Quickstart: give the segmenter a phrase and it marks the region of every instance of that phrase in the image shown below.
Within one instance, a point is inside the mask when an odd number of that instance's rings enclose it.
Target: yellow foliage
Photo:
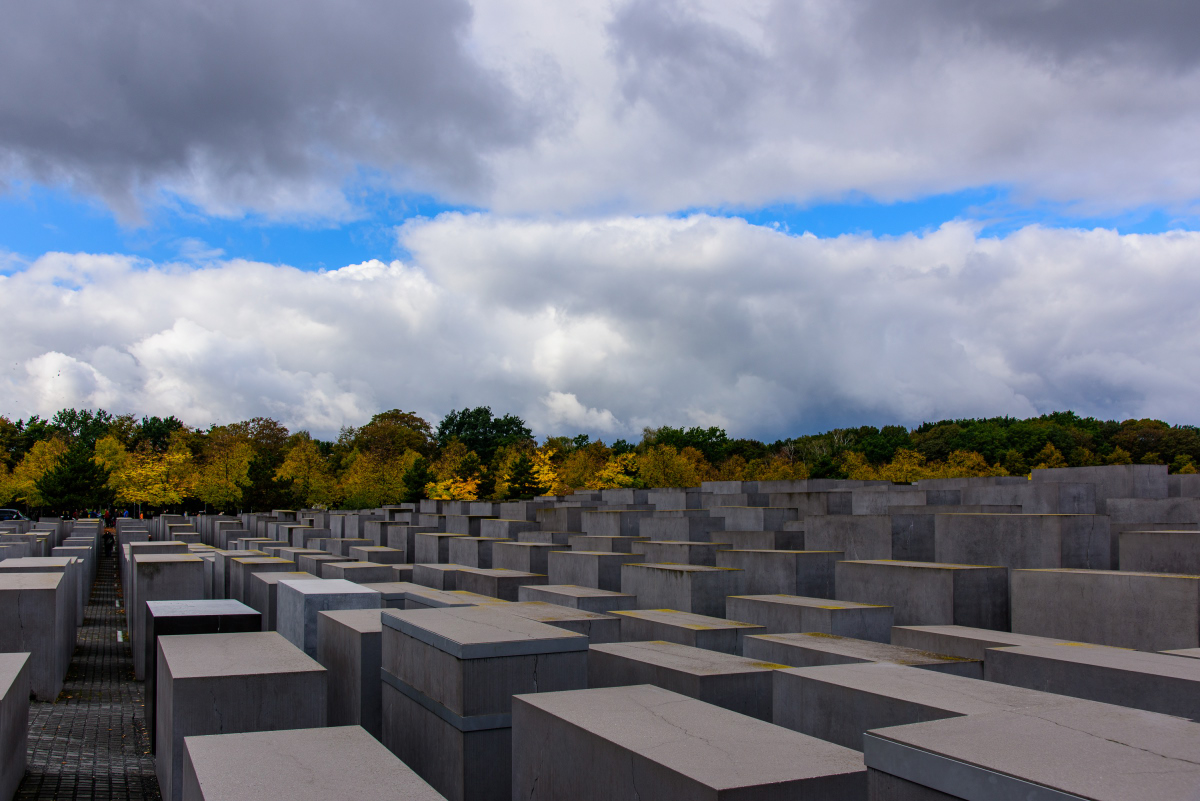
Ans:
[[[746,480],[745,475],[747,467],[747,463],[743,456],[738,455],[734,455],[722,463],[717,470],[717,480],[726,481],[741,481]]]
[[[900,483],[910,483],[924,479],[1008,475],[1001,466],[989,466],[983,456],[975,452],[963,451],[953,451],[946,462],[927,462],[924,456],[912,450],[898,449],[895,454],[892,462],[876,467],[869,464],[860,452],[846,451],[840,457],[842,468],[851,480],[882,480]]]
[[[192,459],[190,451],[180,443],[173,442],[168,452],[161,454],[150,450],[130,452],[121,465],[110,477],[110,483],[116,491],[116,501],[130,505],[139,504],[154,507],[162,507],[181,503],[185,497],[191,497]]]
[[[1133,463],[1131,453],[1120,446],[1116,446],[1104,462],[1110,465],[1128,465]]]
[[[803,480],[809,478],[809,468],[803,461],[792,461],[778,455],[771,455],[764,458],[751,460],[746,467],[743,480],[758,481],[776,481]]]
[[[656,445],[649,448],[643,453],[637,456],[637,473],[643,484],[648,487],[693,487],[710,478],[714,471],[697,449],[688,446],[679,451],[668,445]]]
[[[863,454],[855,451],[845,451],[840,458],[841,466],[849,479],[856,480],[879,480],[878,472],[868,462]]]
[[[321,455],[317,445],[310,437],[299,440],[291,449],[274,475],[277,480],[291,480],[293,493],[305,506],[324,508],[334,502],[337,484],[325,460]]]
[[[1193,462],[1189,461],[1177,471],[1177,474],[1195,474],[1198,472],[1196,466]]]
[[[12,497],[23,501],[31,506],[39,507],[45,504],[45,499],[37,492],[35,484],[45,473],[55,466],[59,459],[69,448],[62,439],[54,438],[36,442],[11,473],[10,482]]]
[[[585,486],[589,489],[594,490],[620,488],[627,488],[635,485],[638,468],[638,460],[635,454],[625,453],[611,458],[591,477]]]
[[[1044,448],[1037,454],[1033,457],[1034,469],[1063,468],[1068,466],[1066,459],[1058,449],[1051,443],[1047,442]]]
[[[231,511],[241,503],[244,488],[250,486],[249,466],[254,456],[254,449],[248,440],[235,436],[220,438],[210,445],[204,461],[195,475],[195,495],[206,503],[226,511]]]
[[[604,470],[612,452],[601,443],[594,443],[577,449],[564,458],[558,468],[558,472],[561,483],[570,489],[590,488],[597,475]]]
[[[542,489],[543,494],[558,495],[565,494],[570,488],[560,482],[557,469],[552,460],[556,452],[553,448],[539,447],[532,456],[534,474],[538,484]]]
[[[6,464],[0,461],[0,505],[8,504],[13,499],[15,492],[15,488],[12,481],[12,474]]]
[[[427,484],[425,490],[427,498],[445,500],[477,500],[479,482],[478,478],[461,479],[454,476],[448,479]]]
[[[410,449],[400,456],[390,458],[371,452],[357,452],[352,455],[352,460],[341,481],[338,491],[346,506],[353,508],[370,508],[397,502],[404,494],[403,476],[420,455]]]

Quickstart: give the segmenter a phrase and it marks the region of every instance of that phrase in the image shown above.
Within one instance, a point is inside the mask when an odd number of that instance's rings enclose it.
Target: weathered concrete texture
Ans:
[[[725,530],[734,531],[777,531],[783,528],[784,523],[797,520],[799,516],[798,510],[794,508],[774,508],[751,506],[723,506],[710,509],[712,517],[724,517]]]
[[[947,625],[943,626],[897,626],[892,629],[891,642],[897,645],[985,662],[992,649],[1013,646],[1066,644],[1072,641],[962,626]]]
[[[246,605],[258,611],[262,616],[262,631],[274,631],[277,627],[277,585],[279,580],[320,580],[317,576],[301,571],[252,574],[247,595]]]
[[[160,637],[158,647],[159,684],[156,714],[157,771],[164,798],[178,800],[182,799],[184,736],[318,727],[326,724],[326,669],[274,632],[248,633],[206,634]]]
[[[1002,567],[933,563],[889,561],[847,561],[836,564],[836,598],[843,600],[893,606],[895,625],[942,625],[953,624],[1001,630],[1008,630],[1008,570]]]
[[[332,799],[357,799],[361,801],[438,801],[444,798],[358,726],[335,727],[189,737],[185,739],[184,801],[328,801]]]
[[[69,604],[65,573],[16,573],[0,576],[0,652],[26,652],[30,654],[29,677],[31,691],[38,700],[53,701],[59,694],[69,661],[69,655],[74,646],[74,610]],[[64,641],[69,632],[72,639]]]
[[[590,612],[603,613],[636,609],[636,597],[628,594],[575,585],[525,585],[518,590],[518,602],[545,602]]]
[[[321,577],[325,579],[338,579],[360,584],[384,582],[393,580],[395,574],[391,565],[378,564],[358,561],[348,561],[346,562],[326,563],[321,565]]]
[[[456,564],[485,569],[493,567],[493,554],[495,545],[511,541],[504,538],[497,538],[468,536],[468,537],[451,538],[448,543],[449,561]]]
[[[428,533],[420,533],[415,536],[414,564],[443,564],[451,562],[449,554],[449,540],[464,535],[446,532],[430,532]]]
[[[621,620],[621,642],[628,642],[660,640],[741,656],[742,651],[742,639],[745,634],[763,633],[761,627],[752,624],[667,609],[645,610],[613,611]]]
[[[728,618],[765,627],[764,633],[817,632],[880,642],[889,642],[893,621],[893,607],[783,594],[730,596],[725,604]]]
[[[947,563],[998,565],[1010,568],[1035,569],[1070,568],[1108,570],[1111,564],[1111,551],[1109,522],[1106,516],[1081,514],[1005,515],[948,514],[935,516],[935,561]]]
[[[588,551],[551,551],[548,555],[548,585],[571,584],[612,591],[622,591],[622,567],[627,564],[643,561],[643,556],[627,553]]]
[[[641,554],[647,562],[661,562],[713,566],[717,566],[717,550],[728,546],[706,542],[676,541],[655,541],[639,539],[629,544],[632,553]]]
[[[437,590],[412,583],[395,582],[386,584],[362,585],[380,591],[386,608],[403,609],[422,609],[469,606],[484,604],[506,604],[507,602],[494,598],[467,592]]]
[[[330,726],[360,726],[377,739],[381,737],[382,709],[380,673],[381,665],[381,609],[376,609],[322,611],[318,616],[318,644],[317,661],[327,669],[327,719]]]
[[[638,533],[640,537],[657,541],[676,541],[711,542],[711,532],[725,529],[725,517],[704,517],[694,516],[664,517],[662,512],[656,512],[654,516],[640,519]]]
[[[588,688],[595,688],[649,684],[762,720],[770,721],[772,713],[772,671],[787,666],[664,641],[592,644],[589,650],[588,671]]]
[[[344,556],[348,558],[352,558],[349,553],[350,548],[359,547],[366,547],[375,544],[372,540],[365,538],[345,538],[343,539],[334,539],[330,545],[330,553],[340,556]]]
[[[581,516],[581,529],[583,533],[592,536],[618,537],[623,536],[631,537],[640,535],[640,523],[642,519],[651,518],[653,510],[597,510],[583,512]]]
[[[827,634],[810,632],[800,633],[751,635],[743,639],[743,656],[782,664],[792,667],[804,667],[881,662],[953,674],[975,679],[983,679],[983,662],[895,645]]]
[[[744,571],[729,568],[665,564],[634,564],[622,565],[621,591],[637,596],[639,609],[670,609],[720,617],[724,617],[726,596],[743,593]]]
[[[511,602],[502,607],[504,611],[521,617],[554,626],[586,636],[591,644],[613,643],[620,642],[620,619],[610,615],[576,609],[546,602]]]
[[[894,532],[891,516],[886,514],[859,515],[825,515],[811,516],[805,520],[805,547],[812,550],[841,551],[847,560],[903,559],[932,561],[933,543],[931,530],[927,542],[920,536],[925,533],[920,529],[902,526]]]
[[[921,670],[886,662],[872,662],[858,664],[800,668],[775,671],[773,723],[847,747],[861,751],[863,734],[870,730],[952,717],[1059,704],[1079,704],[1079,700],[1028,689],[1008,686],[935,671]]]
[[[520,587],[531,585],[544,585],[548,582],[546,575],[500,568],[492,569],[467,568],[459,572],[456,589],[488,596],[506,601],[517,602]]]
[[[383,743],[432,786],[452,801],[509,799],[512,760],[511,715],[512,696],[517,693],[586,688],[587,637],[506,613],[499,606],[488,605],[456,608],[385,611],[382,618]]]
[[[133,586],[126,610],[130,625],[129,631],[133,642],[135,676],[140,680],[145,679],[146,655],[143,642],[146,604],[151,601],[186,600],[203,600],[205,596],[203,561],[198,557],[187,554],[149,554],[132,557]]]
[[[1125,531],[1120,534],[1120,570],[1131,572],[1150,572],[1195,575],[1200,575],[1200,531],[1172,531],[1163,530],[1159,531]]]
[[[265,556],[252,556],[250,557],[235,557],[227,560],[226,565],[229,576],[230,597],[234,600],[245,602],[249,578],[252,574],[275,572],[295,572],[299,568],[294,561],[284,558]]]
[[[822,598],[834,598],[835,564],[844,558],[841,552],[809,550],[721,550],[716,555],[716,566],[741,570],[741,594],[783,594]]]
[[[635,553],[642,553],[642,551],[633,549],[635,544],[649,542],[648,538],[642,537],[601,536],[568,534],[568,550],[577,551]]]
[[[454,564],[415,564],[413,568],[412,581],[416,584],[439,590],[448,591],[457,589],[457,580],[459,571],[466,569],[465,566]]]
[[[865,798],[865,770],[859,754],[656,686],[637,686],[515,696],[513,703],[513,767],[511,797],[534,801],[567,798],[583,801],[638,798],[666,801],[686,800],[818,798],[830,801]]]
[[[310,573],[314,575],[320,575],[321,571],[321,566],[326,563],[335,562],[354,561],[347,557],[340,556],[329,553],[323,553],[319,554],[301,554],[295,559],[297,568],[301,571]]]
[[[279,634],[310,657],[316,657],[318,641],[318,613],[325,611],[356,609],[378,609],[382,607],[382,600],[379,592],[342,580],[299,581],[283,580],[277,583],[277,627]]]
[[[147,731],[152,751],[155,746],[155,711],[157,683],[157,641],[160,636],[239,632],[256,632],[261,630],[261,614],[238,601],[221,599],[211,600],[151,601],[146,603],[145,618],[145,630],[140,646],[144,651],[145,677],[145,708]]]
[[[864,763],[870,768],[954,798],[1019,799],[1093,799],[1097,801],[1126,801],[1130,799],[1192,801],[1200,784],[1200,736],[1195,725],[1143,712],[1095,705],[1078,704],[1020,711],[1002,711],[873,731],[865,737]],[[887,795],[888,785],[871,784],[872,799],[933,799],[937,795]]]
[[[743,531],[738,530],[711,531],[711,542],[738,549],[749,550],[804,550],[807,544],[805,532],[800,530]]]
[[[1020,646],[997,649],[990,653],[985,663],[985,678],[990,681],[1187,718],[1200,722],[1200,661],[1174,656],[1076,644]]]
[[[357,546],[348,549],[348,556],[359,561],[370,562],[376,564],[401,565],[406,563],[406,555],[404,550],[385,546]]]
[[[0,758],[0,799],[12,799],[24,776],[27,762],[27,748],[30,702],[30,673],[31,655],[26,652],[0,653]]]
[[[561,546],[545,543],[518,542],[504,541],[491,545],[490,556],[491,567],[548,575],[548,552],[561,548]]]
[[[1189,576],[1119,571],[1045,570],[1014,570],[1011,575],[1012,601],[1012,632],[1150,651],[1159,651],[1200,646],[1200,576]]]

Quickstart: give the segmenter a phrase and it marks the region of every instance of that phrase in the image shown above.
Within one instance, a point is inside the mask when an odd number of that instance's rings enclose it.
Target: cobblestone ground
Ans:
[[[117,631],[125,627],[116,559],[103,557],[62,694],[54,703],[31,703],[27,774],[15,797],[20,801],[33,799],[161,799],[144,723],[143,684],[134,679],[131,647],[127,641],[118,643]]]

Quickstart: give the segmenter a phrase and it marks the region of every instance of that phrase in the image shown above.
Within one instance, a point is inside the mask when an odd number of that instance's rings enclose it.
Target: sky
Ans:
[[[177,418],[200,428],[264,415],[325,438],[394,407],[437,421],[450,410],[481,405],[524,417],[536,433],[636,439],[645,426],[723,426],[731,435],[772,440],[840,427],[1071,410],[1084,415],[1200,424],[1200,25],[1200,5],[1184,0],[909,0],[588,0],[551,4],[529,0],[176,0],[0,0],[0,395],[0,413],[16,419],[72,406]]]

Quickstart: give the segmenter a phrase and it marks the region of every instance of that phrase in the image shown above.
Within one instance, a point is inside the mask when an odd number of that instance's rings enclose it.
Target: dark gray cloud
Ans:
[[[464,43],[473,11],[465,0],[266,0],[248,3],[231,0],[41,0],[0,4],[0,152],[40,181],[68,181],[131,208],[137,197],[165,187],[178,189],[210,210],[251,208],[267,212],[319,212],[346,176],[356,169],[381,170],[402,184],[448,194],[477,196],[488,180],[481,160],[494,151],[527,142],[537,129],[538,115],[517,98],[499,75],[479,64]]]

